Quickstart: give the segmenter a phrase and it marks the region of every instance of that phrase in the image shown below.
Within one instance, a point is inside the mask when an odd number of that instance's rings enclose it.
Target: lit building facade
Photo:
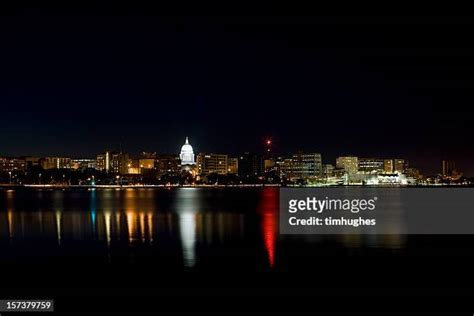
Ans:
[[[308,153],[298,152],[292,156],[292,158],[281,161],[279,165],[280,173],[280,178],[295,179],[312,179],[320,177],[323,175],[322,158],[320,153]]]
[[[383,171],[388,174],[391,173],[395,173],[402,174],[406,173],[406,172],[408,168],[408,162],[404,159],[384,159],[384,166]]]
[[[97,155],[97,169],[104,172],[116,174],[127,174],[130,162],[129,155],[125,153],[119,152],[105,152],[107,153]]]
[[[22,171],[22,172],[26,170],[26,164],[25,160],[20,158],[0,157],[0,171],[7,172]]]
[[[142,170],[152,170],[156,168],[156,164],[157,156],[156,152],[150,153],[146,152],[142,152],[139,159],[139,168]]]
[[[90,169],[97,169],[97,163],[96,159],[72,159],[71,164],[71,168],[75,170]]]
[[[406,172],[408,168],[408,161],[407,161],[403,159],[394,159],[394,172],[397,173],[402,174],[406,173]]]
[[[441,174],[444,176],[451,176],[455,170],[456,169],[456,165],[455,161],[451,160],[442,160],[442,167]]]
[[[191,171],[193,170],[196,164],[195,162],[195,158],[193,148],[189,142],[188,137],[186,137],[185,143],[181,148],[180,154],[179,157],[181,161],[180,165],[181,163],[182,170]]]
[[[41,159],[40,160],[40,164],[42,168],[46,170],[53,169],[71,169],[73,164],[71,158],[57,157],[45,157]]]
[[[358,172],[358,157],[352,156],[341,156],[343,157],[338,157],[336,160],[336,168],[341,169],[343,169],[346,173],[350,174],[354,174]]]
[[[235,157],[228,157],[228,171],[227,169],[228,174],[238,174],[238,163],[239,159]]]
[[[375,158],[358,158],[358,172],[371,173],[380,173],[384,172],[384,161],[383,159]]]
[[[180,158],[176,155],[168,155],[164,154],[162,155],[158,155],[156,159],[156,168],[160,177],[161,175],[170,174],[176,174],[180,172],[181,171],[180,162]]]
[[[96,169],[103,172],[109,172],[110,168],[110,154],[109,152],[105,152],[107,153],[97,155],[96,162]]]
[[[223,154],[211,154],[201,153],[197,155],[197,170],[199,174],[203,175],[212,174],[214,173],[224,175],[228,173],[228,156]]]
[[[394,172],[394,160],[392,159],[384,159],[384,173],[385,173],[389,174]]]

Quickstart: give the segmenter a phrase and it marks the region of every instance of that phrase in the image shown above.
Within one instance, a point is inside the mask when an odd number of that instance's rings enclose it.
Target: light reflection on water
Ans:
[[[278,188],[267,188],[246,192],[191,188],[181,188],[170,190],[138,189],[77,191],[47,190],[0,191],[0,241],[7,241],[11,244],[20,241],[54,240],[60,248],[70,242],[91,241],[105,244],[108,258],[114,245],[124,243],[131,247],[145,246],[158,248],[169,247],[177,249],[183,266],[191,268],[199,264],[201,253],[210,249],[232,247],[239,244],[245,249],[252,248],[261,249],[269,267],[273,267],[278,260],[278,248],[282,246],[281,241],[297,239],[299,243],[314,245],[316,251],[319,243],[329,240],[335,241],[346,247],[377,247],[396,248],[403,247],[404,239],[400,235],[382,236],[371,235],[359,236],[283,236],[278,234]]]

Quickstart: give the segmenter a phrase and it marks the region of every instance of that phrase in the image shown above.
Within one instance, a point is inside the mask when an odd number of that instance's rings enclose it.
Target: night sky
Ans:
[[[322,153],[324,162],[332,163],[336,156],[351,154],[360,156],[401,157],[427,173],[439,171],[440,159],[455,159],[467,174],[474,174],[473,151],[474,58],[473,26],[470,18],[307,16],[234,15],[179,16],[144,10],[115,11],[61,8],[30,8],[9,10],[0,18],[0,155],[66,155],[75,157],[92,156],[96,153],[121,147],[132,154],[142,150],[177,153],[187,135],[196,151],[235,153],[259,150],[265,137],[273,137],[276,153],[287,154],[299,149]]]

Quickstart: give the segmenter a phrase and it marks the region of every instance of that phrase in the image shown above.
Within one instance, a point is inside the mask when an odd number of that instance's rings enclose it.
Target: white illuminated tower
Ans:
[[[185,143],[181,148],[180,156],[181,162],[181,166],[183,167],[187,167],[185,166],[191,167],[195,165],[195,158],[193,150],[193,148],[189,143],[188,137],[186,137],[186,139]]]

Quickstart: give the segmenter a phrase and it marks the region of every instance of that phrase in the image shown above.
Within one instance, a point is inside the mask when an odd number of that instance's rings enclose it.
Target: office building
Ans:
[[[342,169],[348,174],[354,174],[358,172],[358,157],[352,156],[341,156],[343,157],[338,157],[336,160],[336,168],[338,169]]]
[[[228,174],[238,174],[238,163],[239,159],[235,157],[228,157]]]
[[[223,154],[213,154],[201,153],[197,155],[197,170],[198,174],[205,175],[214,173],[224,175],[228,173],[228,156]]]
[[[246,178],[259,177],[264,175],[264,158],[260,155],[252,153],[247,152],[239,157],[238,164],[238,172],[239,176]]]
[[[180,173],[181,169],[180,164],[180,158],[176,155],[170,155],[165,154],[161,155],[158,155],[156,159],[156,168],[158,172],[159,175],[172,174],[176,174]]]
[[[442,160],[442,167],[441,174],[444,176],[450,176],[454,173],[452,172],[455,171],[456,167],[455,161],[451,160]]]
[[[358,172],[369,173],[380,173],[384,172],[384,161],[383,159],[375,158],[358,158]]]

